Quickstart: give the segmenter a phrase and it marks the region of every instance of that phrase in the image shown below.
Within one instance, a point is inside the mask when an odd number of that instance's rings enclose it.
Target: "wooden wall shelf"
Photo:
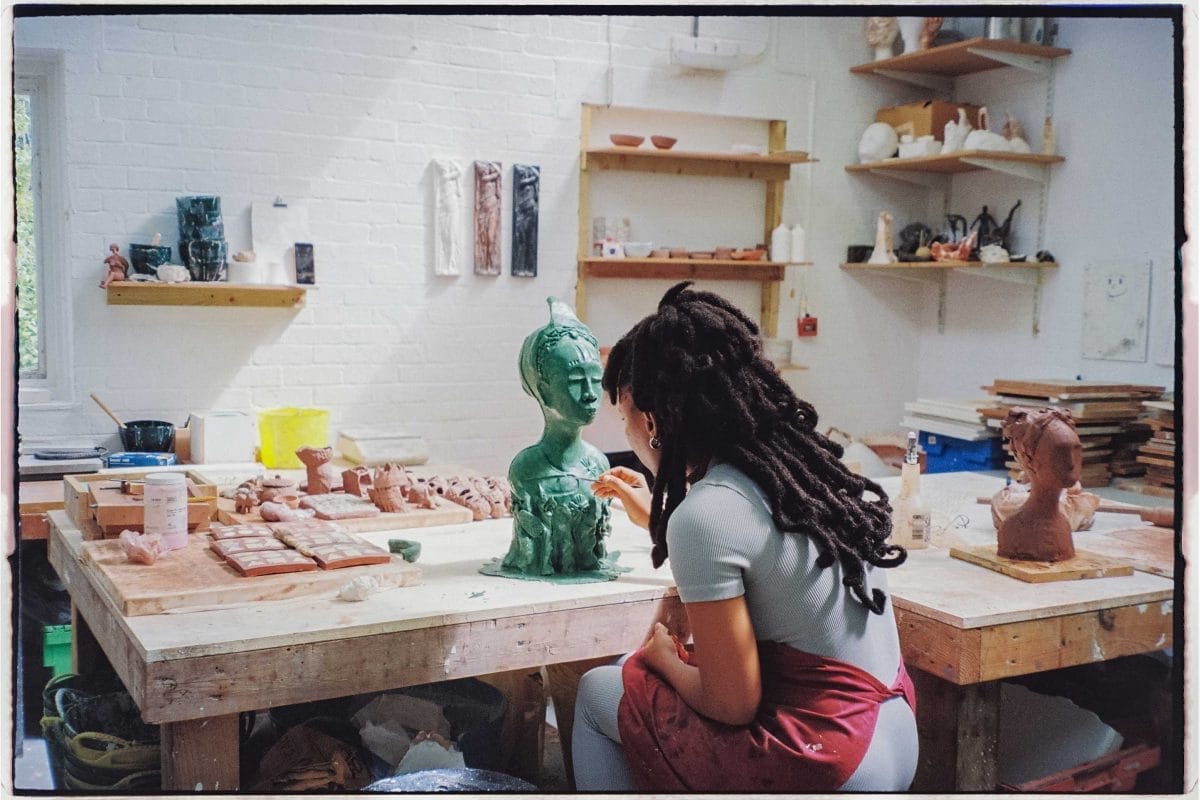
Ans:
[[[1005,57],[1015,56],[1016,60],[1029,59],[1050,60],[1069,55],[1071,51],[1067,49],[1003,40],[981,38],[977,37],[947,45],[858,65],[850,68],[851,72],[857,74],[880,74],[890,77],[887,73],[895,71],[954,77],[1010,66],[1022,66]]]
[[[622,258],[587,258],[580,261],[587,277],[603,278],[740,280],[759,281],[782,281],[787,267],[810,265],[811,262],[792,264],[781,262],[701,259]]]
[[[581,166],[583,170],[616,170],[667,174],[741,178],[769,180],[788,180],[792,164],[813,163],[808,153],[801,151],[780,151],[763,155],[647,149],[639,147],[609,147],[584,150]]]
[[[1012,164],[1046,166],[1066,161],[1064,156],[978,150],[965,150],[944,154],[907,158],[893,158],[877,161],[848,165],[844,168],[850,172],[906,171],[951,174],[987,169],[1003,170],[1005,166]]]
[[[954,261],[933,261],[929,262],[899,262],[889,265],[874,264],[865,262],[849,263],[841,263],[841,269],[869,269],[885,271],[894,270],[928,270],[951,269],[981,269],[985,268],[1006,269],[1028,269],[1055,268],[1059,265],[1054,262],[999,262],[993,263]]]
[[[307,289],[316,288],[311,286],[287,285],[237,284],[222,282],[153,283],[133,281],[116,281],[107,287],[107,304],[112,305],[164,305],[183,306],[299,308],[304,306]]]

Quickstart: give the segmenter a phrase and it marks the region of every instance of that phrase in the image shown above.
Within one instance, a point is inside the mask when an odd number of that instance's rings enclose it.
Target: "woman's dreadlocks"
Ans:
[[[615,404],[619,390],[630,389],[634,407],[653,414],[661,447],[660,467],[654,483],[649,525],[653,544],[652,561],[656,568],[667,558],[666,523],[687,492],[687,484],[700,476],[688,474],[689,465],[707,465],[712,458],[734,465],[756,482],[769,498],[774,523],[781,531],[808,534],[820,550],[816,565],[827,569],[837,558],[844,571],[843,584],[872,612],[883,613],[886,598],[881,590],[865,591],[865,562],[880,567],[897,567],[908,557],[904,548],[885,542],[891,531],[891,511],[886,494],[877,483],[851,472],[841,463],[842,447],[816,431],[817,413],[810,404],[798,398],[763,354],[758,328],[745,314],[717,294],[687,289],[691,282],[681,282],[666,292],[656,312],[637,323],[610,351],[602,385]],[[864,489],[877,496],[876,501],[863,498]]]

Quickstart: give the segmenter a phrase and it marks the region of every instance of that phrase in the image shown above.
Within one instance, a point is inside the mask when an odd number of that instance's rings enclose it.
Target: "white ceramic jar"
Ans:
[[[157,534],[162,536],[164,550],[170,550],[185,548],[188,542],[187,521],[187,488],[185,476],[177,472],[150,473],[145,479],[144,494],[144,530],[147,535]]]

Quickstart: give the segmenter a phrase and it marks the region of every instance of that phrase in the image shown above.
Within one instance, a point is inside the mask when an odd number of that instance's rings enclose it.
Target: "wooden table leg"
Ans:
[[[998,782],[998,747],[1000,682],[996,681],[960,686],[942,680],[918,669],[910,671],[917,693],[917,719],[920,744],[920,758],[911,791],[933,793],[956,791],[994,792]]]
[[[564,768],[570,789],[575,791],[572,750],[572,735],[576,698],[579,682],[583,674],[594,667],[612,663],[615,658],[611,656],[574,662],[547,665],[546,669],[550,694],[554,702],[555,716],[562,753]]]
[[[71,608],[72,632],[71,642],[72,668],[75,673],[104,677],[114,676],[115,672],[99,643],[76,606],[72,604]]]
[[[162,790],[218,792],[238,791],[240,782],[239,769],[239,713],[210,718],[162,724],[160,731]]]

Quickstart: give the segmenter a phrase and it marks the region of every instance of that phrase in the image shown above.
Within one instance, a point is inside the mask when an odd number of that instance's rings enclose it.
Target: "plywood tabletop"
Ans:
[[[511,538],[511,518],[416,530],[367,532],[361,537],[386,548],[389,537],[421,541],[421,585],[382,590],[361,603],[337,600],[335,591],[298,599],[248,603],[216,609],[119,619],[146,662],[324,641],[409,630],[653,599],[676,594],[668,566],[655,571],[650,564],[648,535],[630,524],[622,512],[616,509],[609,551],[620,550],[619,564],[634,568],[614,581],[569,585],[486,576],[477,571],[489,559],[505,555]],[[81,543],[78,532],[63,512],[50,512],[66,555],[77,559]]]
[[[1004,479],[979,473],[946,473],[921,475],[922,495],[932,508],[933,547],[911,552],[905,565],[886,572],[894,606],[965,629],[1054,617],[1069,614],[1131,605],[1146,606],[1146,613],[1170,614],[1172,610],[1173,582],[1164,578],[1139,571],[1127,576],[1090,579],[1049,584],[1027,583],[949,556],[950,546],[975,546],[996,543],[989,507],[975,502],[977,497],[992,495],[1006,484]],[[1097,514],[1093,529],[1098,532],[1129,527],[1127,515]],[[885,478],[878,482],[892,496],[899,490],[899,478]],[[1086,546],[1087,531],[1075,534],[1077,546]]]

